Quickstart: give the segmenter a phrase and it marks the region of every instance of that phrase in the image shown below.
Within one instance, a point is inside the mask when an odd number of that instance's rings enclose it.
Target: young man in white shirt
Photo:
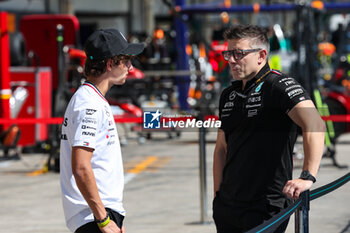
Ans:
[[[62,127],[60,154],[60,165],[62,198],[67,227],[73,232],[80,233],[94,233],[125,232],[122,222],[125,215],[122,200],[124,184],[123,167],[119,139],[112,112],[105,96],[108,90],[114,85],[123,85],[131,67],[131,57],[142,52],[144,48],[144,44],[129,44],[121,33],[115,29],[102,29],[95,32],[88,38],[85,48],[87,58],[85,64],[85,73],[87,80],[75,93],[67,106]]]

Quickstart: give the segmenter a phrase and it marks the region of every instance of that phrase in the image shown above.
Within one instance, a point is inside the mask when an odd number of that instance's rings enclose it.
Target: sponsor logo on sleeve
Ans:
[[[288,78],[282,78],[280,81],[279,79],[280,84],[282,82],[284,82],[288,80],[292,80],[292,78],[290,77],[286,77]]]
[[[96,126],[97,122],[96,118],[84,117],[86,118],[83,118],[82,122],[88,124],[95,124]]]
[[[110,115],[110,114],[109,110],[107,106],[105,106],[105,113],[108,118]]]
[[[93,109],[86,109],[86,115],[92,115],[98,110]]]
[[[89,129],[96,130],[96,128],[90,126],[84,125],[83,124],[81,128],[84,129]]]
[[[107,143],[107,147],[108,146],[112,145],[116,143],[116,141],[110,141]]]
[[[297,89],[295,89],[289,92],[288,91],[288,95],[291,99],[298,95],[302,94],[303,93],[303,89],[299,88]]]
[[[296,83],[293,78],[289,77],[285,78],[281,78],[283,79],[279,80],[279,83],[283,83],[286,85],[284,86],[289,86],[295,84],[296,84]]]
[[[283,83],[287,86],[294,84],[296,83],[292,80],[288,81],[286,81]]]
[[[286,88],[285,91],[286,92],[287,92],[292,89],[300,88],[301,86],[297,84],[298,85],[293,85]]]
[[[82,134],[83,135],[94,137],[95,137],[95,133],[93,132],[89,132],[83,131]]]

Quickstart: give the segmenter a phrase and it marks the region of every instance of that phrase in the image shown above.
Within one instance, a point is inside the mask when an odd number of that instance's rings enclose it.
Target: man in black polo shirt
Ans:
[[[234,81],[231,86],[222,91],[219,107],[219,117],[222,122],[222,127],[218,131],[217,140],[214,155],[214,187],[215,197],[213,203],[213,217],[215,221],[218,233],[226,233],[243,232],[253,228],[271,217],[290,204],[292,199],[298,198],[301,192],[310,189],[316,177],[323,151],[325,126],[308,94],[294,79],[284,75],[277,71],[271,70],[267,62],[267,57],[269,50],[269,44],[266,31],[259,27],[250,25],[239,25],[225,31],[224,36],[228,43],[227,51],[223,52],[224,59],[228,61]],[[305,157],[303,167],[303,172],[300,178],[292,180],[292,154],[297,135],[297,124],[302,130]],[[287,219],[275,232],[284,232],[288,223]]]

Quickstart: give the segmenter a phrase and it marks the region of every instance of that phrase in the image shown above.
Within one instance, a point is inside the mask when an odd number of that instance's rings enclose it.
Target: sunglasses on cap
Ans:
[[[249,53],[254,52],[260,51],[261,49],[262,48],[258,48],[254,49],[240,49],[232,50],[222,51],[223,58],[227,61],[233,56],[235,60],[239,60],[243,58],[243,57]]]

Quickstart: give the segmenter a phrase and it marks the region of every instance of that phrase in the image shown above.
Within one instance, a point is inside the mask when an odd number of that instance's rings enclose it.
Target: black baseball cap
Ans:
[[[86,43],[84,50],[87,56],[87,59],[99,61],[104,59],[113,57],[119,55],[135,55],[139,54],[143,51],[144,47],[144,43],[128,43],[124,36],[119,30],[115,29],[99,29],[89,36]]]

